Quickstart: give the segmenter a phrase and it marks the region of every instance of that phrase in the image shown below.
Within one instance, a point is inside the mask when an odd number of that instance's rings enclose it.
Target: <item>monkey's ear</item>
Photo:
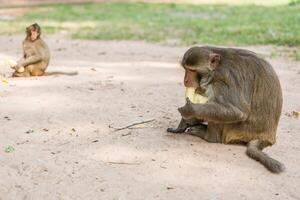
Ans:
[[[209,54],[210,67],[213,71],[215,69],[219,66],[221,59],[221,58],[220,54],[212,53]]]

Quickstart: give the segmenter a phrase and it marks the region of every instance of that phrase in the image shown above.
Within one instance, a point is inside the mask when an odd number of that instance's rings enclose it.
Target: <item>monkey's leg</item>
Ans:
[[[29,71],[28,70],[27,71],[25,67],[25,71],[21,73],[16,71],[13,73],[12,77],[29,77],[30,75]]]
[[[186,133],[191,135],[199,137],[204,140],[211,143],[219,143],[221,142],[220,138],[218,134],[218,131],[216,132],[211,133],[211,131],[209,131],[208,126],[204,124],[199,124],[201,125],[194,126],[189,129]]]
[[[39,67],[39,66],[32,64],[34,65],[29,65],[26,67],[29,72],[31,76],[40,76],[44,75],[44,70],[41,70]]]
[[[34,70],[31,74],[31,76],[40,76],[44,75],[44,71],[40,70]]]
[[[177,128],[176,129],[174,128],[169,128],[168,127],[167,132],[174,133],[184,133],[185,131],[189,126],[186,121],[182,118]]]
[[[215,142],[217,141],[210,140],[209,136],[208,135],[207,125],[202,124],[200,125],[194,126],[189,128],[189,130],[185,133],[195,136],[200,137],[202,139],[207,141],[208,142]]]

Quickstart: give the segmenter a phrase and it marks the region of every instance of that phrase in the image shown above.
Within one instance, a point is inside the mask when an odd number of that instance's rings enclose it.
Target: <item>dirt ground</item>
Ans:
[[[283,90],[284,98],[283,112],[278,130],[277,144],[265,150],[268,154],[284,163],[287,171],[279,175],[272,174],[261,165],[245,156],[245,146],[209,144],[198,138],[187,135],[173,135],[166,132],[166,128],[177,124],[180,117],[177,111],[177,107],[184,105],[184,88],[182,84],[183,71],[177,64],[187,47],[170,47],[142,42],[86,41],[64,39],[58,35],[45,38],[52,50],[52,59],[48,71],[79,71],[78,76],[52,76],[33,78],[9,78],[11,70],[1,62],[8,58],[16,59],[21,56],[21,48],[22,36],[0,36],[0,104],[0,200],[13,199],[120,199],[202,199],[300,199],[300,120],[288,115],[291,111],[300,111],[300,70],[299,63],[285,58],[268,59],[279,75]],[[154,119],[152,122],[115,132],[114,128],[127,126],[133,123]],[[271,47],[248,47],[261,54],[269,55]],[[9,145],[14,148],[8,149]]]

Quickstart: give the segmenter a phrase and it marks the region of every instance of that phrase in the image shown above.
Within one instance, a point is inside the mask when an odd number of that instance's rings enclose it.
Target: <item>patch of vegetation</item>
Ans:
[[[300,52],[294,52],[293,55],[294,60],[299,61],[300,61]]]
[[[289,5],[293,6],[294,5],[300,4],[300,0],[290,0]]]
[[[300,45],[300,4],[274,6],[238,5],[203,5],[175,4],[156,4],[134,3],[110,3],[94,4],[90,3],[81,5],[54,5],[42,7],[38,7],[33,11],[13,20],[7,21],[0,20],[0,34],[17,33],[24,32],[24,27],[32,23],[37,22],[41,24],[44,32],[53,33],[60,31],[67,31],[73,38],[103,40],[144,40],[153,42],[172,43],[182,45],[201,44],[232,45],[255,45],[259,44],[263,45],[267,44],[297,46]]]

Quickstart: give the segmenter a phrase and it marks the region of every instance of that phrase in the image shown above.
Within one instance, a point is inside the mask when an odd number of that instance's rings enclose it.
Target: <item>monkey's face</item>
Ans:
[[[183,58],[181,63],[183,67],[185,70],[184,83],[185,87],[192,87],[196,88],[200,87],[201,80],[207,80],[212,73],[211,72],[219,65],[220,61],[220,55],[206,50],[200,47],[191,47],[185,54]]]
[[[31,30],[31,34],[30,37],[31,41],[35,41],[38,37],[39,36],[39,32],[36,30]]]
[[[27,27],[26,28],[26,40],[34,41],[39,38],[41,34],[41,30],[40,26],[36,23],[31,25]]]
[[[186,67],[185,66],[185,70],[184,83],[185,87],[194,88],[198,88],[200,85],[201,77],[199,76],[197,71],[192,69],[190,69]]]

